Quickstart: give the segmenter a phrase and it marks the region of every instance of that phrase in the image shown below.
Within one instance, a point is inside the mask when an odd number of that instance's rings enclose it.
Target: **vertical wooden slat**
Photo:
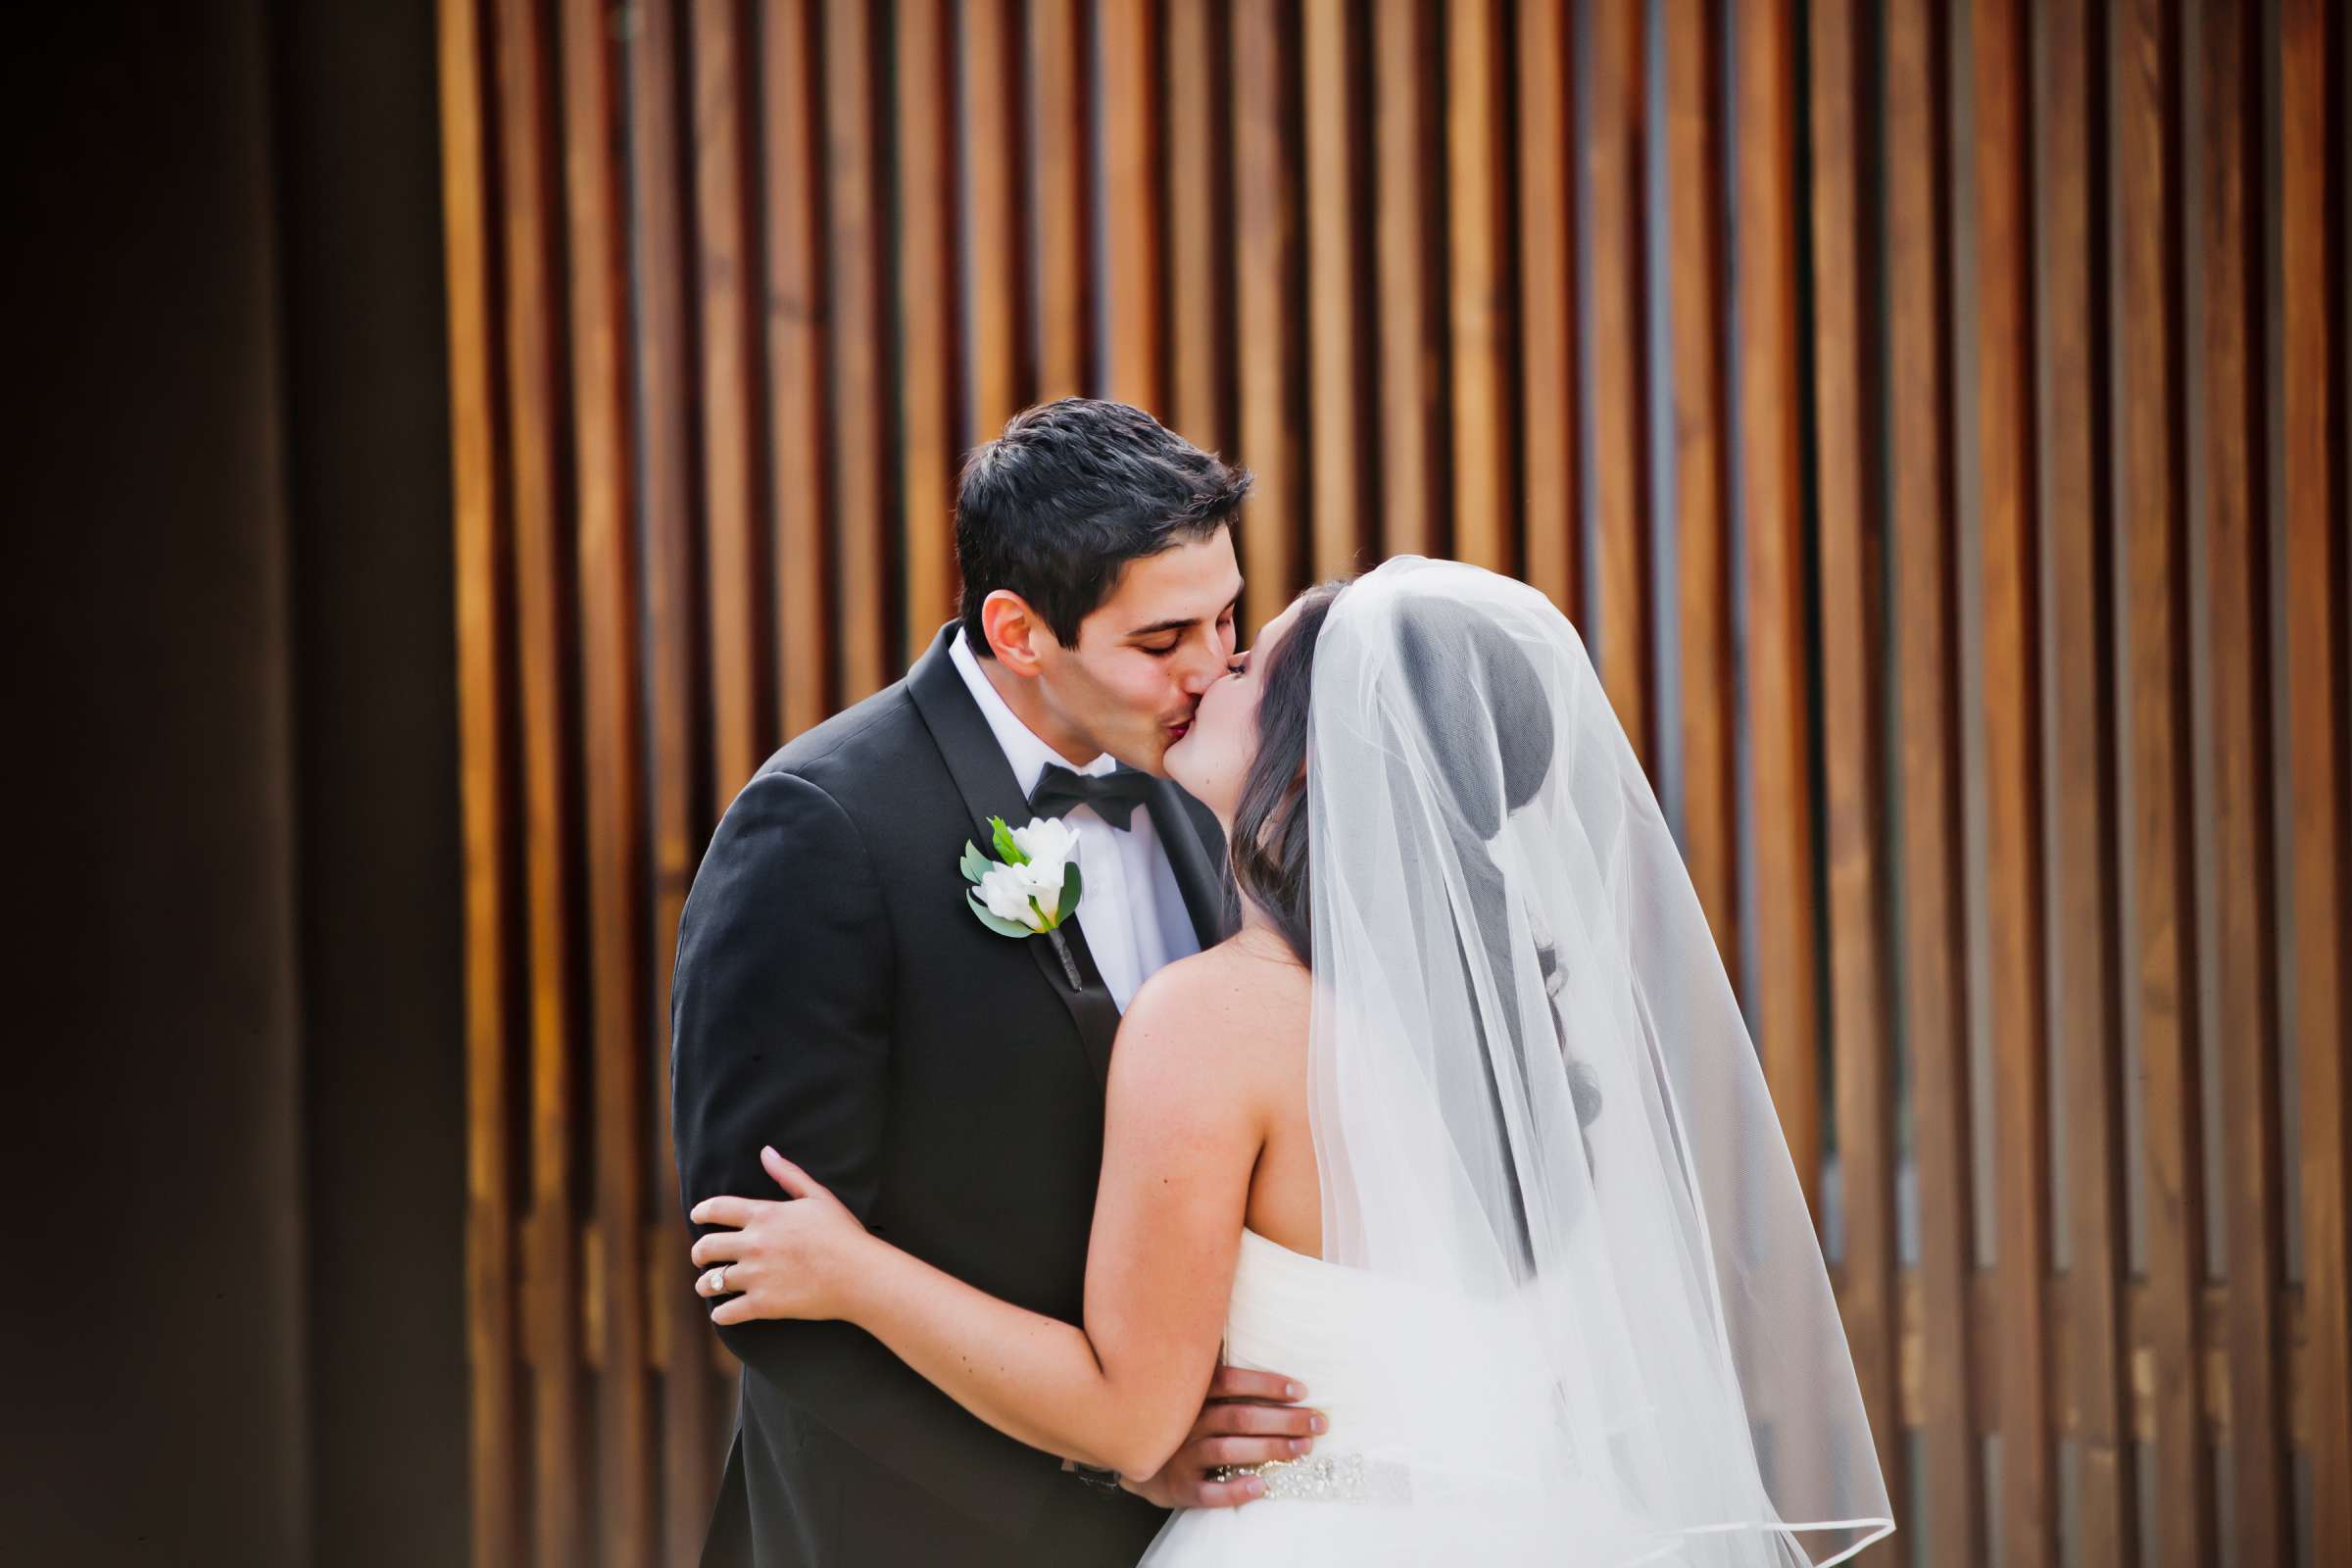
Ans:
[[[2043,995],[2038,800],[2034,443],[2029,104],[2027,15],[2016,0],[1988,0],[1973,7],[1978,363],[1977,406],[1983,648],[1981,730],[1986,806],[1984,875],[1987,905],[1990,1028],[1994,1049],[1997,1247],[2002,1353],[1996,1373],[2001,1448],[1998,1550],[2003,1561],[2038,1565],[2054,1561],[2057,1507],[2046,1291],[2049,1265],[2049,1134]]]
[[[1032,199],[1037,240],[1039,400],[1098,393],[1095,338],[1094,198],[1089,160],[1093,136],[1088,22],[1092,10],[1075,0],[1030,0],[1028,36],[1031,129],[1035,166]]]
[[[2342,363],[2337,280],[2348,161],[2341,139],[2329,136],[2329,51],[2340,46],[2341,14],[2314,0],[2281,0],[2275,39],[2279,170],[2277,278],[2282,359],[2274,381],[2279,392],[2283,563],[2285,645],[2297,654],[2285,662],[2280,736],[2290,806],[2283,853],[2293,932],[2289,965],[2301,1118],[2302,1289],[2306,1355],[2303,1372],[2310,1473],[2314,1478],[2352,1477],[2352,1032],[2344,987],[2352,965],[2352,916],[2347,913],[2345,744],[2347,732],[2344,447],[2338,420],[2345,388],[2330,385]],[[2352,1487],[2318,1481],[2311,1494],[2309,1561],[2352,1561]]]
[[[1278,612],[1299,585],[1299,533],[1304,501],[1305,456],[1298,415],[1300,372],[1297,348],[1298,251],[1298,181],[1291,156],[1296,62],[1296,15],[1283,0],[1239,0],[1234,17],[1235,193],[1237,294],[1240,364],[1240,458],[1255,474],[1255,486],[1242,533],[1246,589],[1242,617],[1251,633]]]
[[[1738,157],[1739,459],[1743,536],[1756,925],[1745,937],[1754,946],[1760,994],[1753,1001],[1765,1067],[1795,1169],[1818,1223],[1821,1151],[1811,773],[1806,718],[1808,662],[1799,448],[1794,223],[1786,195],[1794,168],[1790,9],[1783,0],[1741,7],[1735,88]],[[1607,619],[1617,652],[1630,656],[1613,594]]]
[[[1802,497],[1796,222],[1790,193],[1796,171],[1795,8],[1776,0],[1740,7],[1732,92],[1737,217],[1733,244],[1738,315],[1737,443],[1744,574],[1749,838],[1754,924],[1742,935],[1754,956],[1747,1006],[1756,1020],[1762,1061],[1793,1167],[1817,1227],[1821,1220],[1822,1105],[1817,984],[1818,917],[1815,898],[1813,766],[1809,734],[1806,524]],[[1784,1403],[1799,1424],[1775,1433],[1776,1459],[1798,1486],[1815,1484],[1829,1457],[1802,1402]],[[1604,569],[1603,591],[1614,658],[1636,658],[1647,644],[1621,641],[1635,608],[1616,604],[1618,594],[1641,595],[1639,571],[1613,591]]]
[[[1102,148],[1105,198],[1106,302],[1109,312],[1108,395],[1163,417],[1170,416],[1167,392],[1160,34],[1159,0],[1100,0],[1097,13],[1102,73]]]
[[[2203,538],[2192,559],[2206,589],[2200,648],[2209,686],[2197,729],[2201,797],[2196,814],[2211,879],[2201,896],[2199,941],[2210,988],[2205,994],[2220,1066],[2228,1307],[2223,1333],[2228,1368],[2232,1536],[2238,1568],[2281,1568],[2292,1559],[2292,1508],[2279,1308],[2283,1254],[2276,997],[2267,981],[2272,938],[2268,820],[2265,564],[2256,467],[2262,444],[2256,223],[2262,221],[2255,55],[2246,35],[2259,19],[2254,9],[2209,3],[2200,7],[2194,43],[2196,118],[2188,128],[2199,274],[2191,294],[2199,317],[2200,378],[2192,388],[2192,517]]]
[[[2146,1557],[2163,1568],[2199,1568],[2215,1560],[2217,1546],[2196,1313],[2206,1278],[2202,1119],[2198,1087],[2195,972],[2188,924],[2186,695],[2181,649],[2187,631],[2180,466],[2178,276],[2173,249],[2179,206],[2167,130],[2178,93],[2178,40],[2170,0],[2119,0],[2110,12],[2111,202],[2110,385],[2115,391],[2111,509],[2116,614],[2117,817],[2125,826],[2119,857],[2123,1023],[2141,1082],[2143,1257],[2145,1360],[2133,1373],[2153,1411],[2153,1431],[2146,1455],[2156,1530]]]
[[[760,484],[763,445],[760,440],[761,383],[755,363],[753,294],[759,263],[752,228],[753,187],[748,51],[749,14],[742,0],[695,0],[692,33],[697,303],[700,330],[702,472],[707,520],[710,677],[713,713],[713,812],[721,811],[763,758],[774,736],[768,660],[767,540]]]
[[[1732,575],[1723,353],[1725,340],[1724,190],[1720,86],[1721,12],[1713,0],[1672,0],[1665,10],[1669,321],[1674,411],[1676,599],[1682,755],[1683,840],[1690,874],[1729,972],[1740,974],[1738,894],[1737,652],[1733,645]]]
[[[485,123],[487,82],[480,0],[441,0],[438,39],[445,255],[451,370],[451,427],[462,770],[460,790],[466,861],[466,1261],[471,1561],[480,1568],[519,1561],[522,1528],[516,1513],[521,1478],[514,1280],[514,1194],[510,1177],[508,1060],[510,900],[506,884],[509,713],[501,671],[510,659],[496,433],[499,425],[492,212],[500,199]]]
[[[1857,18],[1849,0],[1821,0],[1810,15],[1815,460],[1818,489],[1821,693],[1832,1030],[1840,1193],[1845,1216],[1840,1304],[1861,1392],[1896,1518],[1907,1515],[1900,1446],[1893,1039],[1887,1029],[1879,702],[1883,619],[1879,607],[1878,513],[1880,432],[1868,392],[1862,304],[1865,266],[1860,132],[1865,86],[1875,63],[1857,57]],[[1692,529],[1686,504],[1678,535],[1687,541]],[[1692,685],[1718,680],[1712,665],[1702,668]]]
[[[552,138],[551,40],[531,0],[501,0],[496,23],[504,172],[507,389],[514,492],[515,590],[523,775],[530,1015],[529,1215],[525,1243],[533,1464],[533,1559],[548,1568],[578,1562],[586,1544],[584,1501],[589,1485],[583,1449],[579,1268],[570,1141],[576,1097],[572,1071],[574,906],[568,704],[564,668],[571,650],[565,566],[564,368],[556,223],[562,213]]]
[[[695,719],[702,707],[705,631],[699,612],[702,576],[696,545],[693,333],[690,326],[687,219],[679,200],[686,155],[678,45],[682,19],[672,0],[645,0],[629,41],[631,194],[634,218],[638,469],[643,500],[646,706],[650,774],[646,805],[651,862],[656,1032],[663,1064],[668,1055],[670,963],[679,918],[704,839],[698,830],[710,794],[698,777],[697,760],[707,753]],[[690,1305],[692,1270],[676,1250],[681,1212],[666,1102],[658,1106],[660,1223],[645,1250],[651,1353],[662,1368],[661,1471],[662,1561],[692,1562],[699,1551],[715,1474],[709,1434],[713,1401],[704,1359],[681,1350],[707,1331]]]
[[[1027,189],[1024,7],[1020,0],[963,0],[960,107],[967,180],[963,196],[969,244],[963,256],[970,305],[971,405],[961,443],[967,450],[996,437],[1009,418],[1030,401],[1036,377],[1028,265],[1030,227],[1023,202]]]
[[[1227,35],[1223,0],[1186,0],[1167,9],[1166,25],[1167,158],[1170,407],[1177,430],[1205,450],[1227,451],[1233,440],[1233,390],[1230,183],[1232,171],[1227,95]]]
[[[828,523],[838,476],[830,462],[832,428],[826,261],[824,130],[825,83],[819,60],[813,0],[777,0],[764,11],[760,29],[765,293],[764,311],[769,460],[776,555],[774,566],[782,731],[788,738],[813,725],[830,711],[835,682],[833,543]]]
[[[2068,1324],[2065,1403],[2078,1446],[2073,1503],[2073,1561],[2120,1568],[2138,1559],[2138,1510],[2132,1477],[2124,1295],[2128,1286],[2122,1085],[2111,947],[2107,612],[2097,553],[2102,429],[2090,272],[2098,215],[2093,211],[2092,116],[2097,86],[2087,10],[2081,0],[2058,0],[2036,12],[2034,48],[2035,362],[2039,489],[2036,503],[2040,663],[2045,942],[2051,1040],[2064,1086]]]
[[[1577,579],[1581,518],[1577,379],[1574,111],[1568,0],[1519,0],[1516,23],[1518,205],[1517,209],[1521,406],[1519,441],[1524,472],[1519,521],[1523,576],[1572,617],[1580,613]]]
[[[1655,757],[1649,700],[1651,636],[1645,555],[1651,524],[1649,460],[1643,176],[1644,69],[1642,0],[1592,0],[1583,44],[1588,52],[1583,136],[1591,275],[1587,309],[1590,383],[1585,390],[1592,429],[1592,487],[1597,544],[1591,601],[1584,607],[1592,652],[1617,714],[1645,765]],[[1785,165],[1764,175],[1755,200],[1783,209],[1787,205]],[[1743,42],[1750,27],[1743,12],[1740,24]],[[1777,12],[1762,32],[1782,24]]]
[[[1394,0],[1377,8],[1373,17],[1375,73],[1373,112],[1375,145],[1380,412],[1383,457],[1380,555],[1438,554],[1446,548],[1447,488],[1440,447],[1444,386],[1440,314],[1434,294],[1441,271],[1432,214],[1435,200],[1436,18],[1430,0]]]
[[[1307,295],[1309,439],[1312,463],[1312,570],[1318,578],[1342,577],[1356,568],[1367,498],[1365,478],[1367,433],[1362,416],[1362,377],[1355,167],[1357,99],[1354,72],[1356,19],[1343,0],[1305,0],[1302,11]]]
[[[588,1349],[597,1367],[595,1527],[606,1562],[645,1563],[653,1551],[652,1430],[644,1259],[645,1077],[640,1054],[645,1021],[645,902],[642,882],[637,561],[630,429],[627,216],[622,182],[617,44],[599,0],[565,0],[562,20],[573,380],[574,482],[577,499],[584,809],[587,847],[587,931],[592,1011],[594,1210],[600,1246],[589,1293],[600,1337]]]
[[[1446,9],[1448,256],[1454,557],[1501,572],[1513,572],[1517,414],[1514,405],[1509,125],[1502,0],[1459,0]]]
[[[957,301],[955,27],[954,0],[902,0],[896,15],[899,308],[904,354],[900,380],[902,495],[905,514],[904,642],[884,680],[914,662],[955,610],[956,584],[952,530],[962,377]]]
[[[863,0],[827,0],[823,21],[825,131],[823,166],[826,177],[832,428],[831,459],[835,466],[834,540],[839,566],[836,594],[841,707],[859,701],[896,676],[890,641],[891,512],[890,343],[884,297],[886,232],[879,178],[883,131],[872,10]]]
[[[1915,1371],[1921,1410],[1921,1489],[1912,1518],[1903,1522],[1931,1568],[1974,1568],[1986,1560],[1980,1430],[1987,1368],[1974,1355],[1970,1306],[1976,1225],[1971,1170],[1973,1143],[1962,906],[1957,561],[1951,282],[1949,275],[1944,14],[1938,0],[1887,0],[1882,104],[1885,122],[1887,499],[1895,771],[1891,786],[1903,901],[1896,932],[1900,970],[1897,1021],[1908,1054],[1919,1234],[1921,1362]]]

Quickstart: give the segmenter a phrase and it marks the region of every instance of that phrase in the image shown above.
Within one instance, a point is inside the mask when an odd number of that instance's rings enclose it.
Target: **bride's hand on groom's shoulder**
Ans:
[[[770,1148],[761,1149],[761,1164],[787,1196],[775,1201],[721,1195],[701,1200],[689,1214],[693,1223],[726,1227],[704,1235],[692,1245],[691,1259],[704,1270],[694,1288],[704,1298],[726,1298],[710,1311],[710,1321],[720,1326],[760,1319],[828,1319],[850,1316],[849,1286],[853,1283],[858,1248],[870,1239],[863,1225],[831,1192]]]
[[[1204,1403],[1182,1446],[1157,1474],[1147,1479],[1121,1478],[1126,1489],[1164,1508],[1230,1507],[1242,1505],[1263,1494],[1264,1482],[1252,1474],[1217,1479],[1220,1468],[1293,1460],[1306,1455],[1328,1424],[1320,1412],[1296,1402],[1307,1392],[1284,1375],[1220,1364],[1216,1370]]]

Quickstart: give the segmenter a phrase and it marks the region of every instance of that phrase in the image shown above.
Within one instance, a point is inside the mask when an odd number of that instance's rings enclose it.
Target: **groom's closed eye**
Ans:
[[[1184,643],[1184,633],[1199,624],[1197,620],[1159,624],[1129,633],[1130,637],[1148,636],[1166,631],[1178,633],[1163,644],[1131,643],[1130,645],[1156,658],[1171,657]],[[1232,627],[1238,602],[1238,595],[1236,601],[1226,607],[1217,619],[1217,629],[1222,634]]]
[[[1170,657],[1183,646],[1183,638],[1178,638],[1161,645],[1138,645],[1141,649],[1156,658]],[[1231,624],[1230,617],[1219,620],[1219,632],[1226,630]]]

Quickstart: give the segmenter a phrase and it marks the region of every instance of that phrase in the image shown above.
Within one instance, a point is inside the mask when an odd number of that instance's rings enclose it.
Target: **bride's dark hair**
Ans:
[[[1334,580],[1311,587],[1299,597],[1298,618],[1257,672],[1261,687],[1256,710],[1257,750],[1236,807],[1229,858],[1239,891],[1262,909],[1302,965],[1312,963],[1309,863],[1311,829],[1304,807],[1304,772],[1308,736],[1314,652],[1330,611],[1348,583]]]
[[[1448,751],[1464,767],[1448,791],[1454,834],[1469,865],[1494,869],[1483,845],[1499,831],[1503,816],[1532,800],[1551,767],[1552,715],[1540,679],[1522,650],[1493,622],[1448,600],[1427,599],[1413,604],[1398,627],[1398,662],[1414,703],[1428,722],[1439,727],[1482,714],[1488,734]],[[1297,619],[1258,671],[1257,750],[1239,796],[1230,848],[1231,867],[1240,891],[1263,910],[1301,963],[1312,965],[1310,857],[1312,827],[1304,794],[1315,652],[1331,610],[1348,584],[1342,580],[1319,583],[1299,596]]]

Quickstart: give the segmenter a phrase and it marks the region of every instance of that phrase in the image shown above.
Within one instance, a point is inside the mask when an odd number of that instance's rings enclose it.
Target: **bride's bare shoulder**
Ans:
[[[1179,1058],[1195,1073],[1204,1067],[1256,1076],[1282,1056],[1285,1043],[1304,1048],[1309,992],[1305,971],[1293,964],[1274,962],[1228,941],[1158,969],[1139,990],[1123,1017],[1114,1065],[1132,1043],[1144,1047],[1137,1054]]]

